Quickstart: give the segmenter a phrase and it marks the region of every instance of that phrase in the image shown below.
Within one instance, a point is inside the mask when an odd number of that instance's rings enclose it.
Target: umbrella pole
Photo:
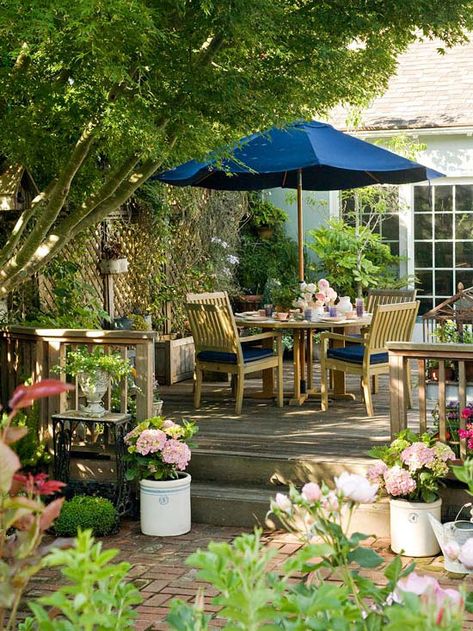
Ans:
[[[297,177],[297,213],[298,235],[298,275],[300,283],[304,282],[304,249],[303,215],[302,200],[302,170],[299,169]]]

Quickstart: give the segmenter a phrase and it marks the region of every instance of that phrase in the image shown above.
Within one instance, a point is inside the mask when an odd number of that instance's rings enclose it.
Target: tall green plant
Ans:
[[[360,296],[368,287],[385,286],[397,287],[405,285],[407,279],[400,279],[397,272],[400,258],[392,254],[388,246],[381,241],[381,237],[365,226],[353,226],[340,219],[330,219],[327,225],[308,232],[313,240],[308,246],[318,256],[319,262],[316,266],[318,273],[324,276],[337,290],[339,295]]]

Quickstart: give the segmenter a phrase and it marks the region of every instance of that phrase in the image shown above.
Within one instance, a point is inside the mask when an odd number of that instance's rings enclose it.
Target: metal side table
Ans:
[[[134,503],[131,484],[125,479],[125,468],[124,457],[127,452],[123,437],[132,429],[131,415],[127,414],[108,413],[99,418],[90,417],[77,410],[69,410],[62,413],[52,415],[54,458],[54,470],[55,478],[67,483],[71,483],[70,472],[71,456],[82,461],[107,461],[111,465],[115,464],[114,479],[103,481],[100,486],[106,485],[110,491],[111,498],[120,516],[127,514],[132,512]],[[98,484],[93,480],[80,480],[81,486],[87,489],[87,485]]]

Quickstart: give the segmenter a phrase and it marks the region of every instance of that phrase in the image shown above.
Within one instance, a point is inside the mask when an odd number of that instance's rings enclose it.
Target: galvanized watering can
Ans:
[[[461,548],[468,540],[473,538],[473,522],[465,520],[457,520],[443,524],[430,514],[428,516],[433,530],[440,546],[444,557],[444,566],[447,571],[455,573],[466,574],[473,574],[473,568],[467,569],[459,559],[452,558],[447,552],[450,552],[449,548],[449,544],[456,544]],[[463,506],[457,517],[466,506],[471,506],[471,504]]]

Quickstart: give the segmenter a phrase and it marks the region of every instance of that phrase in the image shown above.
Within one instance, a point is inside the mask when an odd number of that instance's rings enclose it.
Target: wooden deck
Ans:
[[[270,401],[251,398],[251,393],[257,392],[262,380],[248,380],[242,414],[239,418],[234,413],[234,402],[231,397],[229,383],[204,383],[202,407],[195,411],[192,402],[192,382],[188,381],[162,388],[162,396],[164,400],[164,413],[171,418],[191,417],[199,424],[198,450],[226,452],[230,454],[263,455],[287,458],[314,458],[326,461],[354,460],[358,462],[368,462],[367,453],[372,446],[386,443],[389,439],[389,398],[388,377],[383,375],[380,379],[380,393],[374,396],[375,416],[368,419],[359,391],[359,381],[356,377],[347,379],[347,389],[356,394],[356,401],[332,401],[328,413],[320,412],[320,402],[316,399],[307,401],[300,407],[292,407],[286,404],[281,410]],[[292,368],[288,363],[285,367],[285,383],[291,384]],[[320,382],[316,374],[316,383]]]

